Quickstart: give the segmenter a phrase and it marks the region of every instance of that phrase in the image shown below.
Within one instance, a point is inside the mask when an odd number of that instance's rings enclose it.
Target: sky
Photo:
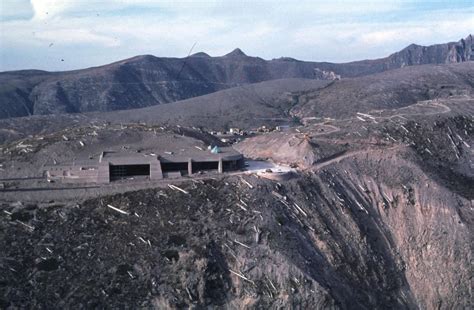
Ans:
[[[101,65],[138,55],[150,54],[161,57],[186,57],[194,45],[192,52],[205,52],[212,56],[221,56],[239,47],[248,55],[269,59],[283,57],[291,57],[302,60],[340,62],[384,57],[413,43],[424,45],[457,41],[474,33],[474,0],[445,0],[431,1],[409,0],[326,0],[299,1],[235,0],[222,1],[210,0],[179,1],[125,0],[0,0],[0,71],[27,69],[37,69],[53,71],[69,70]]]

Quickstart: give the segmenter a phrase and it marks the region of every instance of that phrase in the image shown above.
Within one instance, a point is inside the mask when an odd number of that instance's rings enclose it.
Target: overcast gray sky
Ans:
[[[190,1],[113,0],[0,0],[0,71],[22,69],[67,70],[100,65],[141,54],[152,54],[158,56],[185,57],[195,42],[194,52],[203,51],[213,56],[222,55],[239,46],[248,55],[269,59],[286,56],[304,60],[342,62],[371,58],[383,57],[412,43],[425,45],[459,40],[474,32],[474,0],[432,1],[400,0],[332,1]]]

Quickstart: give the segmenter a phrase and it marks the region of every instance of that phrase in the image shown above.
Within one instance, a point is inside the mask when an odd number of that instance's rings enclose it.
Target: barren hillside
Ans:
[[[439,99],[457,96],[471,97],[474,90],[474,62],[467,62],[462,64],[442,65],[427,65],[404,68],[367,76],[336,81],[327,87],[320,90],[310,91],[299,97],[299,104],[292,109],[291,113],[300,117],[330,117],[339,118],[348,116],[358,112],[365,112],[382,109],[394,109],[411,105],[424,100]]]
[[[70,305],[89,307],[112,306],[157,307],[244,307],[387,308],[439,308],[469,307],[470,245],[472,233],[472,213],[469,200],[454,194],[422,172],[413,162],[403,158],[411,154],[378,151],[348,159],[320,170],[317,174],[307,173],[283,184],[246,177],[252,189],[236,177],[181,184],[189,195],[167,189],[152,189],[107,196],[72,204],[12,204],[2,206],[0,242],[5,250],[2,260],[2,284],[2,306],[66,307]],[[131,213],[127,216],[112,210],[106,206],[111,205]]]
[[[300,78],[315,79],[332,79],[340,77],[355,77],[413,65],[426,64],[438,64],[464,62],[472,59],[472,35],[465,39],[455,42],[424,47],[416,45],[412,45],[385,58],[338,64],[323,62],[306,62],[288,58],[280,58],[267,61],[258,57],[247,56],[239,49],[221,57],[211,57],[204,53],[198,53],[185,58],[161,58],[150,55],[139,56],[98,67],[65,72],[48,72],[33,70],[16,71],[0,73],[0,118],[6,118],[33,115],[120,110],[138,108],[177,101],[203,95],[236,86],[276,79]]]

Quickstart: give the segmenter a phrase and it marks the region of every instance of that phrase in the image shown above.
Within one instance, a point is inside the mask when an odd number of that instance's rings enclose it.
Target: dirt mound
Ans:
[[[242,142],[235,145],[234,148],[236,149],[247,157],[255,159],[269,159],[277,163],[283,163],[298,166],[302,168],[308,168],[321,159],[329,157],[343,152],[348,148],[343,145],[333,144],[322,141],[310,136],[311,133],[299,133],[294,131],[290,133],[284,133],[278,132],[266,134],[246,139]]]

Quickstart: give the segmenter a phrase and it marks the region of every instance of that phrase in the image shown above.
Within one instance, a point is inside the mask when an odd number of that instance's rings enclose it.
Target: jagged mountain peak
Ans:
[[[416,44],[415,43],[411,43],[411,44],[407,46],[403,49],[402,48],[402,52],[404,50],[408,50],[412,49],[421,48],[424,46]]]
[[[223,56],[226,57],[237,57],[248,56],[239,48],[237,48],[235,49],[231,52]]]

